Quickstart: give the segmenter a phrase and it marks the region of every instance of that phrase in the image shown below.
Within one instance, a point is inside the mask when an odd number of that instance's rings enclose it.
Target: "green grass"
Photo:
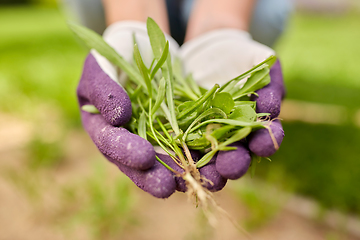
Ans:
[[[360,45],[357,43],[360,38],[360,14],[354,14],[334,16],[314,15],[295,15],[289,24],[288,31],[277,47],[284,69],[284,74],[288,84],[301,81],[305,84],[315,82],[338,87],[348,87],[360,89],[360,82],[358,79],[358,68],[360,52]]]
[[[359,108],[360,96],[359,92],[360,88],[360,83],[358,75],[360,50],[360,45],[357,43],[360,38],[360,15],[352,13],[348,15],[310,15],[298,14],[294,16],[288,27],[288,30],[276,47],[282,62],[285,80],[288,93],[288,98],[321,103],[339,104],[351,108]]]
[[[324,206],[330,208],[336,208],[348,212],[360,214],[360,193],[358,190],[358,183],[360,183],[360,163],[359,159],[360,153],[360,129],[349,126],[341,126],[311,125],[303,123],[284,123],[285,137],[280,150],[275,155],[271,157],[272,163],[265,160],[257,165],[256,174],[258,176],[272,175],[274,172],[278,174],[285,185],[290,184],[295,191],[304,195],[312,197],[318,200]]]
[[[289,30],[277,47],[282,62],[287,90],[287,98],[312,102],[334,104],[344,106],[351,112],[360,107],[360,83],[358,75],[360,50],[358,42],[360,38],[360,14],[351,14],[344,16],[333,16],[296,14],[289,25]],[[360,214],[360,193],[357,186],[360,181],[360,129],[351,124],[347,124],[343,126],[315,125],[294,122],[290,123],[284,122],[285,136],[284,141],[279,152],[272,157],[273,162],[262,161],[257,167],[257,176],[270,175],[274,172],[282,174],[281,178],[284,182],[288,182],[298,193],[317,199],[325,207],[341,209],[347,212]]]
[[[115,239],[123,233],[128,232],[139,222],[136,216],[133,212],[136,200],[131,192],[131,181],[123,175],[115,177],[110,177],[103,164],[103,158],[101,161],[94,163],[92,176],[82,180],[78,183],[72,183],[62,189],[61,200],[62,200],[60,210],[55,217],[64,228],[72,231],[81,226],[85,226],[93,239]]]
[[[85,57],[85,52],[74,39],[67,27],[65,20],[61,15],[59,11],[55,9],[27,7],[19,8],[0,8],[0,22],[5,23],[0,25],[0,94],[2,97],[2,101],[0,105],[0,110],[13,113],[31,115],[31,112],[40,104],[49,104],[63,113],[65,120],[71,123],[79,123],[78,110],[75,93],[77,82],[80,77],[82,65]]]

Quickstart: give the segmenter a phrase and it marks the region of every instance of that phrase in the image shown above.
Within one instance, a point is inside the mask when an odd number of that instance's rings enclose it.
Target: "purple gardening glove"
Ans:
[[[82,76],[77,91],[78,99],[80,107],[90,104],[95,106],[100,112],[100,114],[94,114],[81,110],[82,124],[99,150],[109,161],[113,163],[125,174],[140,188],[158,198],[166,198],[176,191],[186,192],[186,186],[184,180],[180,177],[176,177],[155,159],[155,154],[176,171],[182,172],[182,169],[167,155],[156,153],[153,147],[149,142],[135,134],[131,133],[124,128],[117,126],[122,126],[130,120],[132,111],[130,99],[122,87],[108,76],[99,65],[95,57],[90,53],[85,62]],[[201,174],[205,175],[214,184],[207,187],[212,191],[216,191],[222,189],[227,180],[219,174],[215,168],[215,164],[212,162],[200,170]],[[193,158],[196,162],[200,157],[200,153],[192,151]]]
[[[109,161],[113,163],[137,185],[138,187],[156,197],[161,198],[167,198],[176,190],[186,192],[186,186],[184,180],[180,177],[176,176],[157,161],[155,155],[178,172],[182,172],[182,170],[169,156],[157,153],[149,142],[121,127],[130,120],[132,111],[130,99],[120,84],[122,77],[122,73],[117,73],[116,68],[95,51],[91,51],[85,62],[82,76],[77,90],[78,100],[81,107],[88,104],[93,105],[100,111],[100,114],[94,114],[81,110],[81,116],[84,127],[99,150]],[[148,39],[145,24],[134,22],[120,22],[112,25],[104,32],[104,39],[128,61],[132,61],[133,32],[135,32],[138,45],[142,53],[143,58],[146,63],[150,64],[152,60],[151,47]],[[223,182],[227,180],[219,175],[208,177],[213,183]],[[170,44],[170,49],[173,53],[177,51],[177,46],[172,39],[168,37]],[[195,160],[199,158],[199,154],[192,152],[193,156]]]
[[[124,78],[124,74],[120,72],[109,62],[95,51],[92,50],[85,62],[82,76],[77,91],[80,107],[89,104],[94,105],[100,112],[100,114],[92,114],[81,110],[82,120],[84,127],[99,150],[109,161],[113,163],[137,185],[138,187],[156,197],[161,198],[166,198],[175,192],[176,189],[184,191],[185,187],[180,178],[174,176],[172,172],[167,169],[156,160],[156,152],[150,143],[136,134],[131,133],[126,129],[121,127],[130,120],[132,112],[131,102],[127,94],[120,84]],[[124,21],[115,23],[109,26],[104,33],[103,37],[122,57],[130,63],[133,59],[133,33],[135,35],[139,49],[146,64],[150,65],[153,58],[151,47],[148,37],[145,23],[130,21]],[[168,37],[171,52],[177,51],[178,46],[174,40]],[[164,155],[157,154],[167,164],[173,166],[173,161]],[[177,166],[173,167],[179,170]]]
[[[158,198],[167,198],[174,192],[177,186],[173,174],[162,165],[156,161],[154,148],[149,142],[137,135],[131,133],[124,128],[115,126],[121,126],[125,124],[130,120],[132,111],[130,99],[127,94],[121,86],[110,78],[101,68],[93,55],[89,54],[85,62],[82,76],[77,91],[78,98],[80,106],[87,104],[92,104],[99,110],[101,114],[92,114],[81,110],[82,123],[84,127],[99,150],[109,161],[113,163],[125,174],[140,188]]]
[[[186,73],[192,73],[194,78],[198,84],[205,88],[209,89],[217,83],[221,85],[246,71],[275,53],[272,49],[252,40],[250,35],[246,32],[234,29],[223,29],[209,32],[187,42],[180,48],[180,55],[184,63]],[[261,157],[267,157],[275,153],[277,149],[272,138],[267,129],[261,129],[249,135],[246,141],[241,141],[233,144],[232,146],[236,146],[237,150],[219,152],[208,164],[200,169],[200,173],[213,182],[213,186],[209,184],[208,188],[213,191],[221,190],[225,186],[227,179],[238,179],[246,173],[250,165],[251,161],[250,151]],[[280,111],[281,101],[285,95],[285,91],[280,63],[278,60],[272,67],[270,71],[271,82],[262,89],[257,91],[258,97],[252,95],[252,100],[256,100],[257,105],[255,110],[259,113],[270,113],[270,118],[274,119],[279,115]],[[278,147],[281,144],[284,134],[280,120],[273,120],[270,126],[273,136],[276,140]]]

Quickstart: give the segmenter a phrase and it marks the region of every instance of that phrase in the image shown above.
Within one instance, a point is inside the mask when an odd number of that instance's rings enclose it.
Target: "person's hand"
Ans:
[[[77,91],[78,99],[80,107],[87,105],[93,105],[99,110],[100,114],[94,114],[81,110],[81,116],[84,127],[99,150],[109,161],[113,163],[125,174],[140,188],[158,198],[167,198],[176,190],[186,192],[186,184],[182,178],[176,176],[157,161],[154,155],[156,155],[176,171],[182,172],[182,170],[169,156],[157,153],[149,142],[137,135],[131,133],[121,126],[125,125],[131,118],[132,109],[130,100],[127,94],[120,84],[124,78],[123,72],[117,72],[117,70],[110,62],[95,51],[91,51],[86,60],[84,65],[83,72]],[[146,63],[150,65],[153,56],[149,40],[147,34],[145,24],[137,22],[122,22],[111,25],[105,32],[104,38],[116,51],[128,61],[132,61],[133,57],[133,33],[135,33],[135,37],[143,58]],[[210,167],[204,168],[205,173],[211,173],[208,179],[218,185],[224,186],[226,181],[223,177],[218,174],[212,174],[211,170],[214,168]],[[170,51],[176,52],[178,47],[174,40],[169,37],[170,45]],[[192,152],[194,159],[198,158],[197,152]]]
[[[88,104],[94,105],[100,112],[100,114],[92,114],[82,110],[81,115],[84,128],[88,133],[99,150],[109,161],[113,163],[125,174],[140,188],[158,198],[167,198],[176,190],[176,181],[172,173],[156,161],[154,148],[149,142],[137,135],[131,133],[126,129],[121,127],[130,120],[132,112],[131,102],[127,94],[118,81],[122,74],[117,72],[116,68],[109,62],[95,51],[91,51],[85,62],[82,75],[77,90],[78,100],[81,107]],[[140,48],[143,52],[144,59],[149,59],[149,55],[146,49],[151,50],[150,43],[148,43],[146,30],[142,23],[134,22],[124,22],[126,23],[116,24],[109,27],[104,35],[105,40],[123,56],[128,61],[132,60],[133,38],[133,32],[136,32],[135,36]]]
[[[253,41],[250,35],[245,31],[234,29],[223,29],[221,30],[214,30],[196,37],[188,41],[181,47],[180,54],[183,61],[186,73],[191,73],[198,84],[205,88],[209,89],[216,83],[221,85],[253,67],[270,56],[275,54],[273,50],[257,42]],[[272,67],[270,71],[271,82],[263,88],[257,91],[258,97],[254,95],[250,99],[256,101],[256,111],[259,113],[270,113],[271,124],[270,129],[261,129],[254,132],[244,141],[236,143],[237,150],[220,152],[212,160],[210,166],[213,166],[213,174],[218,174],[222,176],[226,179],[237,179],[244,175],[247,171],[251,162],[251,152],[262,157],[268,157],[275,153],[282,141],[284,134],[280,121],[276,119],[280,112],[281,101],[285,93],[280,63],[278,60]]]

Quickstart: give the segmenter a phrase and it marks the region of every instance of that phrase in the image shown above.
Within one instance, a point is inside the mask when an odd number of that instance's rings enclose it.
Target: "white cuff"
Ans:
[[[238,39],[239,41],[250,40],[252,39],[250,34],[247,32],[234,29],[220,29],[218,30],[214,30],[206,33],[202,35],[184,43],[181,48],[181,57],[186,58],[190,57],[188,56],[190,55],[197,54],[210,46],[215,43],[226,40],[227,39]]]
[[[111,46],[127,61],[131,63],[133,62],[133,58],[134,42],[133,37],[134,35],[137,43],[142,57],[146,66],[149,67],[154,57],[153,55],[151,46],[146,27],[146,23],[142,22],[134,21],[122,21],[120,22],[116,22],[110,25],[105,31],[103,35],[104,40]],[[95,56],[95,57],[100,66],[107,75],[114,80],[120,83],[123,83],[124,78],[122,73],[116,74],[116,67],[112,64],[106,59],[97,53],[93,49],[91,53]],[[169,42],[169,50],[172,56],[177,55],[179,47],[176,41],[169,35],[164,35]]]
[[[214,30],[202,35],[187,42],[180,48],[180,56],[183,61],[185,73],[192,73],[195,80],[203,87],[209,89],[216,84],[220,85],[241,74],[270,56],[275,54],[274,51],[266,46],[254,41],[249,33],[247,32],[236,29],[223,29],[219,30]]]

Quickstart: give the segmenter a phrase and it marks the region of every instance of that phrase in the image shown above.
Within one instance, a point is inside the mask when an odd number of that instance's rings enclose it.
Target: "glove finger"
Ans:
[[[205,186],[211,191],[218,191],[222,189],[225,185],[227,180],[220,175],[216,170],[214,158],[205,166],[200,169],[199,170],[201,175],[205,177],[206,179],[211,181],[211,183],[209,182],[205,183]],[[157,154],[162,161],[163,161],[175,170],[181,173],[185,171],[177,165],[170,156],[161,154]],[[186,192],[187,189],[185,180],[181,177],[179,177],[175,176],[176,186],[176,190],[182,192]],[[195,162],[199,160],[200,159],[200,155],[199,153],[195,151],[191,151],[192,157]]]
[[[124,89],[107,75],[101,68],[93,55],[89,54],[85,62],[82,76],[77,91],[80,106],[87,104],[92,104],[99,110],[101,114],[108,123],[114,126],[122,126],[130,120],[132,111],[130,99]]]
[[[278,88],[278,89],[281,93],[281,99],[283,99],[285,97],[286,93],[285,85],[284,84],[282,70],[281,65],[279,60],[277,60],[271,68],[270,70],[271,84],[270,86],[273,86],[274,88]]]
[[[251,158],[250,154],[248,150],[244,145],[244,144],[240,142],[236,142],[236,143],[229,145],[238,148],[236,150],[226,151],[220,151],[217,156],[216,161],[216,170],[225,178],[234,180],[239,178],[243,176],[247,171],[249,167],[251,162]]]
[[[267,129],[260,129],[250,134],[249,139],[248,137],[249,147],[250,151],[261,157],[268,157],[272,155],[276,152],[278,148],[281,144],[284,136],[284,133],[281,122],[279,120],[275,120],[270,123],[269,128],[270,126],[271,132]],[[276,143],[273,142],[276,141]]]
[[[176,164],[172,158],[168,155],[156,153],[156,154],[159,158],[173,169],[181,173],[185,172],[184,171],[181,167]],[[187,189],[185,181],[182,177],[176,176],[175,175],[176,189],[176,190],[182,192],[186,192]]]
[[[208,164],[203,167],[199,169],[201,175],[205,177],[208,180],[212,182],[209,182],[205,183],[205,185],[210,191],[214,192],[219,191],[226,185],[227,181],[227,179],[225,178],[217,171],[216,166],[216,160],[215,162],[216,156],[214,156],[209,162]]]
[[[112,160],[112,158],[105,156],[108,160],[112,162],[126,175],[141,189],[145,191],[158,198],[167,198],[171,196],[175,192],[176,186],[176,182],[172,173],[157,161],[155,163],[150,169],[144,170],[137,170],[128,166],[126,166],[118,162]]]
[[[285,91],[281,69],[280,61],[277,61],[273,66],[270,71],[271,82],[263,88],[256,91],[259,96],[252,95],[251,100],[256,102],[256,111],[259,113],[270,113],[270,118],[272,119],[277,117],[280,113],[281,101],[285,94]]]
[[[123,128],[113,126],[107,123],[100,114],[93,114],[83,111],[81,113],[83,125],[100,152],[117,162],[129,167],[141,170],[147,169],[153,166],[156,161],[154,148],[149,142],[137,135],[131,133],[127,130]]]

